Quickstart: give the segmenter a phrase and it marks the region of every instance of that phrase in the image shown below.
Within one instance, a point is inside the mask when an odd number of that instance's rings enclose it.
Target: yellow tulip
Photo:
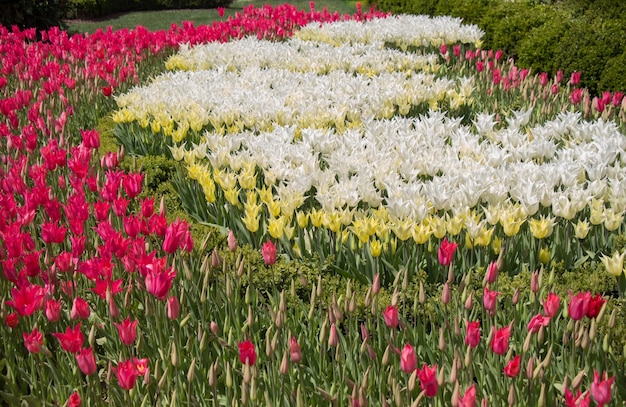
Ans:
[[[553,218],[541,216],[538,220],[534,218],[529,220],[529,227],[532,235],[537,239],[543,239],[551,235],[553,231],[554,223]]]
[[[242,221],[246,227],[250,232],[254,233],[258,230],[259,226],[259,216],[250,216],[249,217],[250,213],[246,212],[244,217]]]
[[[608,257],[605,255],[601,258],[607,272],[615,277],[619,277],[623,272],[624,260],[626,253],[624,250],[620,255],[616,250],[612,257]]]
[[[299,227],[302,229],[306,228],[308,226],[309,218],[309,213],[298,211],[296,214],[296,219]]]
[[[320,209],[313,209],[310,213],[309,217],[311,222],[314,227],[319,227],[322,225],[324,218],[324,211]]]
[[[546,247],[544,247],[540,249],[539,254],[539,260],[543,265],[548,264],[549,260],[550,262],[551,255],[550,250]]]
[[[581,240],[586,238],[589,232],[590,228],[590,223],[586,220],[579,220],[576,224],[574,230],[575,228],[575,237]]]
[[[370,242],[370,251],[372,256],[374,257],[378,257],[381,255],[382,251],[382,244],[379,240],[375,239]]]
[[[274,239],[278,239],[282,238],[284,232],[285,224],[285,218],[281,216],[277,218],[270,218],[268,222],[268,232]]]
[[[419,223],[421,224],[416,224],[412,231],[412,235],[415,242],[420,245],[426,243],[430,237],[432,233],[432,229],[428,224],[424,223]]]
[[[604,226],[606,230],[610,232],[614,231],[620,227],[622,223],[623,219],[623,212],[617,213],[614,208],[606,208],[604,212]]]

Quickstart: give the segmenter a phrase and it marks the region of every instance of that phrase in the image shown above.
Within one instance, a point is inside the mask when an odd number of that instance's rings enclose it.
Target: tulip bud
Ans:
[[[180,310],[180,304],[176,296],[173,296],[168,298],[167,303],[167,315],[169,319],[174,320],[178,318]]]
[[[194,380],[195,376],[195,367],[196,361],[195,356],[192,360],[192,361],[187,374],[187,380],[188,382],[192,382]]]
[[[231,252],[235,252],[237,248],[237,240],[235,236],[233,229],[229,230],[227,240],[228,247]]]
[[[288,363],[287,352],[285,351],[282,358],[279,370],[280,374],[284,375],[288,373]]]
[[[544,406],[546,401],[545,388],[545,383],[542,383],[541,386],[540,394],[538,402],[538,406],[542,407],[543,406]]]
[[[514,406],[516,401],[515,396],[515,388],[513,384],[514,383],[511,383],[509,388],[508,401],[509,406]]]
[[[419,287],[419,292],[418,297],[421,304],[424,304],[426,300],[426,299],[423,282],[421,281],[420,280]]]
[[[438,374],[437,379],[439,386],[441,386],[444,384],[445,380],[445,373],[444,366],[441,366],[441,367]]]
[[[512,304],[516,306],[519,301],[520,291],[519,287],[518,289],[517,287],[513,295],[512,300]]]
[[[445,350],[445,340],[444,331],[442,327],[440,327],[439,330],[439,336],[438,347],[441,351]]]
[[[531,278],[531,291],[536,294],[538,292],[539,288],[539,271],[534,271]]]
[[[581,370],[574,378],[571,385],[573,390],[577,389],[580,385],[581,384],[583,379],[586,374],[585,370]]]
[[[451,298],[451,295],[449,286],[448,282],[445,282],[443,287],[442,296],[442,302],[445,306],[446,305],[450,302]]]
[[[455,385],[453,391],[451,399],[451,406],[454,407],[458,407],[458,401],[460,393],[459,385],[458,381],[454,381]]]
[[[466,351],[464,361],[464,366],[467,368],[471,365],[472,359],[471,347],[467,346],[469,347],[466,347]]]
[[[328,341],[328,345],[329,347],[333,347],[337,346],[338,342],[338,335],[336,327],[337,326],[333,323],[331,326],[330,333]]]
[[[119,317],[120,313],[118,307],[117,307],[114,299],[112,297],[111,300],[109,302],[109,312],[112,319],[116,319]]]
[[[467,297],[464,304],[464,308],[469,311],[471,311],[472,307],[473,297],[473,291],[471,291],[469,295]]]
[[[609,323],[608,325],[611,330],[615,325],[616,321],[616,308],[613,308],[609,321]],[[624,98],[625,99],[626,101],[626,98]]]
[[[375,296],[380,290],[380,275],[378,272],[374,277],[372,285],[372,292]]]
[[[176,343],[174,342],[172,342],[171,353],[171,362],[174,367],[177,367],[179,364],[179,360],[178,353],[176,347]]]
[[[247,404],[249,400],[249,393],[248,382],[245,381],[245,378],[244,380],[241,384],[241,403],[243,406],[247,405]]]
[[[411,374],[408,381],[408,387],[409,391],[413,391],[413,390],[415,387],[417,376],[417,369],[415,369]]]
[[[388,344],[383,354],[383,356],[381,362],[383,366],[385,366],[389,363],[391,348]]]
[[[532,355],[527,362],[526,371],[526,376],[529,380],[532,379],[533,375],[534,367],[534,358]]]
[[[458,383],[457,380],[457,366],[456,359],[454,359],[452,365],[448,381],[448,383]],[[453,399],[454,401],[454,396]]]

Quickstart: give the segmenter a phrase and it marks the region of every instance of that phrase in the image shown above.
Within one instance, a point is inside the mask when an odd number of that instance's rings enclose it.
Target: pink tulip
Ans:
[[[591,393],[594,400],[595,400],[599,407],[601,407],[611,402],[611,389],[615,376],[607,379],[607,372],[604,372],[602,376],[594,369],[594,377],[593,382],[591,386]]]
[[[448,266],[452,261],[455,252],[459,244],[453,242],[449,242],[445,236],[438,250],[438,257],[439,263],[443,266]]]
[[[386,325],[390,328],[394,329],[398,326],[399,322],[399,318],[398,309],[396,306],[391,305],[386,307],[386,308],[383,312],[383,317]]]
[[[413,346],[408,343],[406,343],[400,354],[400,362],[401,370],[406,373],[410,374],[416,369],[417,365],[417,357]]]
[[[276,251],[276,244],[274,243],[270,240],[267,241],[267,242],[263,244],[261,252],[262,252],[262,256],[266,265],[271,266],[276,263],[277,258]]]

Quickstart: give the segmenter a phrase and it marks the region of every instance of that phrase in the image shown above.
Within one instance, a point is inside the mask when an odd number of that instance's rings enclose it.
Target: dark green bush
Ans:
[[[35,28],[39,31],[47,29],[56,26],[65,29],[66,27],[63,20],[67,12],[67,0],[0,0],[0,24],[4,26],[9,27],[16,25],[22,29],[29,28]]]
[[[559,13],[546,20],[544,24],[531,30],[528,34],[526,38],[522,39],[517,47],[518,57],[518,64],[523,67],[532,68],[532,72],[548,72],[553,74],[562,67],[557,66],[554,56],[557,52],[560,46],[562,39],[570,27],[569,19],[563,17],[563,13]]]
[[[623,39],[626,34],[625,26],[617,19],[612,20],[592,19],[585,17],[574,21],[563,37],[554,55],[555,65],[563,69],[567,76],[574,71],[582,71],[581,85],[588,88],[593,95],[602,91],[600,84],[605,67],[611,59],[623,54]],[[603,82],[603,86],[613,88],[614,86],[607,82]]]
[[[229,6],[234,0],[69,0],[69,12],[68,16],[71,18],[94,18],[122,12],[154,10],[175,9],[213,8]]]
[[[469,24],[476,24],[480,26],[480,24],[485,15],[492,9],[498,6],[502,2],[499,0],[439,0],[435,12],[436,15],[449,15],[455,17],[459,17],[463,19],[464,23]],[[510,5],[515,3],[508,2],[505,4]]]
[[[403,14],[426,15],[434,15],[437,6],[438,0],[380,0],[374,2],[377,6],[378,9],[395,14]]]
[[[519,54],[518,49],[522,40],[529,37],[529,33],[533,30],[546,25],[548,19],[550,24],[554,22],[554,14],[556,13],[549,8],[544,6],[535,6],[525,2],[502,2],[496,6],[489,8],[484,16],[478,25],[486,32],[483,38],[483,47],[490,49],[503,49],[509,57],[517,58]],[[537,51],[547,52],[543,48]]]

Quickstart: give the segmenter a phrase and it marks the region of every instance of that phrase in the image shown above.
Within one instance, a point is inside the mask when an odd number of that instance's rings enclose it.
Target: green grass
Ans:
[[[252,4],[256,7],[262,7],[265,3],[274,6],[287,3],[292,4],[300,9],[309,10],[309,0],[282,1],[276,0],[254,1],[236,0],[230,7],[226,8],[224,17],[220,17],[216,9],[198,9],[151,11],[122,13],[93,20],[71,20],[67,21],[69,32],[92,33],[99,28],[103,29],[110,26],[115,30],[126,28],[134,28],[139,25],[143,26],[150,30],[168,30],[174,22],[179,25],[184,21],[193,21],[195,25],[209,25],[215,21],[219,21],[234,15],[248,5]],[[316,0],[315,5],[316,10],[321,10],[325,7],[332,12],[337,11],[341,14],[356,12],[355,1],[341,0]],[[367,3],[363,0],[362,5]]]

